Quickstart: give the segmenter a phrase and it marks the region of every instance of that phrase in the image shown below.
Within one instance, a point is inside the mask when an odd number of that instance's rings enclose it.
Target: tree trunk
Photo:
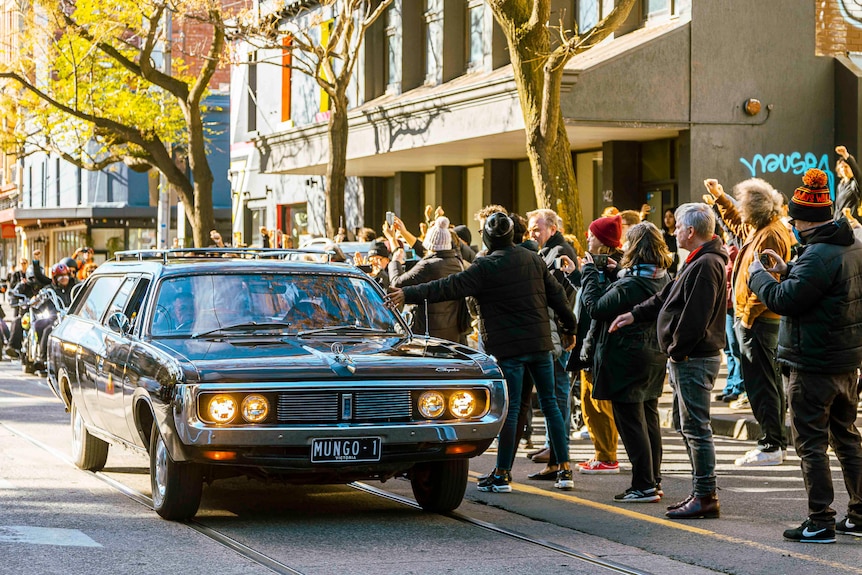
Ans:
[[[325,230],[327,237],[333,238],[343,221],[345,201],[346,173],[346,161],[348,137],[347,100],[346,94],[342,91],[338,91],[335,97],[330,98],[331,105],[329,123],[328,135],[330,150],[326,174],[326,203]]]
[[[542,116],[542,100],[545,88],[545,65],[551,52],[550,30],[544,23],[528,26],[526,21],[530,16],[530,10],[525,8],[520,13],[514,4],[495,4],[492,9],[506,36],[525,126],[527,151],[538,207],[554,210],[562,219],[567,233],[573,233],[581,240],[585,232],[572,160],[570,146],[562,116],[562,111],[558,111],[557,129],[550,134],[541,134]],[[559,92],[547,96],[559,99]]]
[[[206,154],[206,144],[202,118],[200,102],[191,102],[183,108],[188,130],[188,156],[189,166],[193,180],[193,194],[192,203],[188,203],[188,199],[183,200],[186,206],[193,206],[193,212],[189,218],[192,228],[194,247],[207,247],[210,243],[209,231],[215,228],[215,223],[212,193],[214,178]],[[230,238],[225,238],[226,243],[230,243]]]

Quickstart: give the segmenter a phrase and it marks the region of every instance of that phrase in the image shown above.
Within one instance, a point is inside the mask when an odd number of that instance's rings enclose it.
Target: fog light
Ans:
[[[450,396],[449,403],[449,411],[457,418],[468,418],[473,414],[476,408],[476,401],[472,393],[468,391],[456,391]]]
[[[426,418],[431,419],[439,418],[443,413],[445,409],[445,400],[442,394],[436,391],[427,391],[420,396],[418,403],[418,408],[421,415]]]
[[[210,401],[208,408],[209,415],[214,422],[223,424],[228,423],[234,419],[237,411],[237,405],[235,400],[231,397],[227,395],[215,395]]]
[[[259,423],[265,420],[269,411],[269,405],[267,400],[264,396],[253,394],[245,397],[242,402],[241,409],[242,416],[248,423]]]

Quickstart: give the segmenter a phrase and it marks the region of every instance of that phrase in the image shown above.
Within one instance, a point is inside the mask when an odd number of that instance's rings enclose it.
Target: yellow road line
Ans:
[[[862,574],[862,568],[846,565],[841,563],[790,551],[760,543],[727,535],[681,523],[636,512],[631,510],[589,500],[562,492],[551,491],[513,482],[511,484],[513,491],[537,495],[612,513],[630,518],[716,539],[739,545],[745,545],[752,548],[812,562],[836,569]],[[470,471],[470,475],[475,478],[479,477],[479,473]]]

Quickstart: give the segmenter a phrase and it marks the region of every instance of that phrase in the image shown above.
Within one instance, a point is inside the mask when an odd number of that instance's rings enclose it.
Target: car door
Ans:
[[[131,324],[130,318],[125,315],[125,310],[138,283],[141,278],[140,274],[128,274],[106,310],[98,328],[102,354],[95,359],[95,386],[99,409],[105,429],[115,436],[128,440],[131,434],[127,422],[124,399],[126,393],[123,389],[127,386],[126,366],[132,343],[128,330],[123,329],[124,322],[112,321],[112,316],[119,314]]]
[[[99,405],[96,386],[98,361],[104,354],[104,342],[101,336],[101,321],[107,308],[125,279],[123,275],[108,275],[91,278],[82,304],[77,313],[81,330],[75,343],[75,383],[72,387],[73,396],[78,408],[88,422],[102,429],[106,429]]]

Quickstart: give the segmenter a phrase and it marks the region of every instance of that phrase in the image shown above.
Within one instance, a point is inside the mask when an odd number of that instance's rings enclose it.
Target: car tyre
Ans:
[[[153,505],[156,512],[164,519],[182,521],[193,517],[199,508],[202,495],[203,479],[200,468],[197,464],[177,462],[173,461],[156,423],[153,423],[150,444],[150,470]]]
[[[75,465],[81,469],[91,471],[98,471],[104,468],[108,454],[109,444],[89,433],[83,419],[74,402],[72,402],[70,411],[71,415],[72,439],[72,448]]]
[[[437,513],[445,513],[453,510],[461,504],[466,488],[469,469],[469,463],[466,458],[446,461],[418,463],[413,468],[411,475],[411,484],[413,493],[418,503],[425,511]]]

